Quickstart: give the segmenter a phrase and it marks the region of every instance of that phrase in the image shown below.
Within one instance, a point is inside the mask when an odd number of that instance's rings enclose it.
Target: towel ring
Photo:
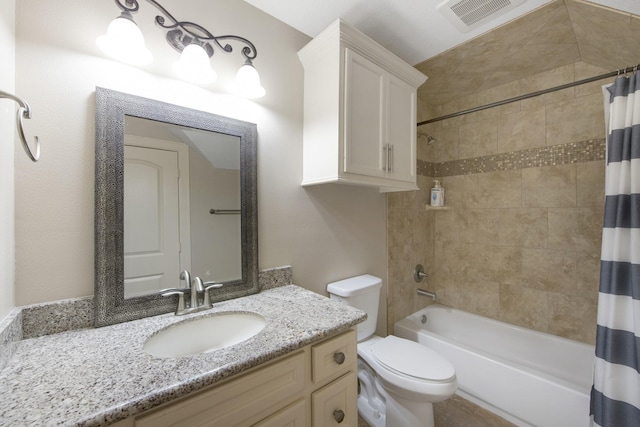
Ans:
[[[0,98],[5,98],[12,99],[20,105],[16,114],[16,125],[22,145],[27,155],[33,162],[37,162],[39,160],[41,151],[39,138],[36,136],[34,137],[35,147],[35,154],[28,145],[24,130],[23,118],[30,119],[31,117],[31,111],[28,104],[25,101],[18,97],[2,91],[0,91]]]

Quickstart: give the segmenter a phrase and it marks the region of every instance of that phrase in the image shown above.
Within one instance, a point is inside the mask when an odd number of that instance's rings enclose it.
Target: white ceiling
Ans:
[[[557,0],[526,0],[523,4],[475,29],[463,34],[451,24],[435,7],[444,0],[254,0],[244,0],[249,3],[313,38],[336,19],[340,17],[412,65],[417,64],[493,29],[498,26],[515,19],[535,9]],[[640,16],[640,0],[588,0],[592,3],[596,3]]]

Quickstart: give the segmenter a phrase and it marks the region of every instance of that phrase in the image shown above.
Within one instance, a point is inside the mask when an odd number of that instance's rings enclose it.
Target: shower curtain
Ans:
[[[613,84],[605,88],[605,112],[607,127],[607,158],[605,188],[606,197],[602,241],[601,267],[597,322],[596,351],[594,367],[594,381],[591,393],[591,423],[598,426],[611,427],[640,426],[640,73],[636,72],[630,76],[619,76]]]

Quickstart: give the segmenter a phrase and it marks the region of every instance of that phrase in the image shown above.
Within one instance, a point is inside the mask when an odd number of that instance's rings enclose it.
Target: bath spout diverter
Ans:
[[[437,296],[435,292],[428,291],[424,289],[418,288],[416,292],[417,292],[418,295],[426,296],[431,298],[435,301],[437,300]]]

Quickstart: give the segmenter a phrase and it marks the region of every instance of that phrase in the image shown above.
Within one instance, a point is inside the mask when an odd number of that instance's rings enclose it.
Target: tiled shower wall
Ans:
[[[604,200],[604,145],[605,129],[601,85],[612,81],[609,79],[422,126],[418,129],[419,191],[388,194],[389,295],[388,300],[388,327],[391,334],[395,321],[430,303],[430,299],[415,294],[418,287],[436,291],[440,303],[511,323],[589,343],[594,343],[595,333],[601,230]],[[580,62],[525,78],[439,106],[419,104],[419,121],[589,77],[609,71]],[[426,209],[434,175],[441,180],[445,189],[446,210]],[[413,279],[413,268],[418,262],[424,265],[430,277],[418,284]],[[432,144],[427,143],[426,134],[438,140]]]

